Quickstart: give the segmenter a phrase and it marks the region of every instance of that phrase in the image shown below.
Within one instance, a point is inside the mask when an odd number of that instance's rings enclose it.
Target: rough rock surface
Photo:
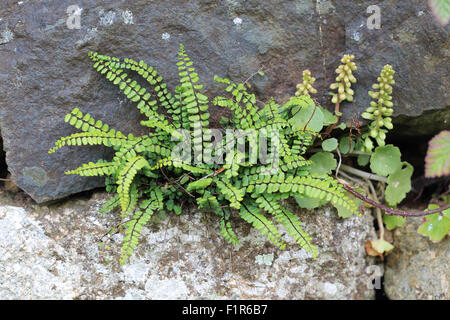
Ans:
[[[104,193],[95,193],[91,198],[85,197],[47,206],[29,205],[19,206],[2,195],[0,201],[0,299],[239,299],[374,299],[374,290],[369,288],[374,272],[374,260],[366,255],[363,247],[365,240],[374,238],[373,221],[369,215],[341,220],[333,209],[327,209],[301,213],[306,232],[310,232],[319,248],[320,254],[317,260],[312,260],[305,251],[293,244],[286,251],[280,251],[265,242],[264,238],[244,225],[235,229],[241,234],[241,247],[226,246],[218,232],[214,218],[195,213],[163,220],[157,218],[144,229],[144,237],[129,264],[124,266],[118,265],[118,255],[121,236],[116,234],[109,243],[110,250],[98,246],[99,239],[112,226],[117,223],[113,215],[100,215],[96,210],[106,199]]]
[[[139,116],[133,105],[125,101],[124,96],[92,70],[87,54],[90,50],[123,57],[141,58],[158,67],[172,88],[176,82],[176,51],[179,43],[183,43],[196,63],[209,93],[219,92],[212,75],[226,76],[242,82],[264,65],[265,75],[252,77],[251,83],[261,100],[271,96],[284,100],[295,92],[295,84],[300,81],[302,69],[309,68],[317,78],[317,89],[325,94],[342,53],[354,53],[360,68],[358,72],[357,102],[344,108],[346,120],[355,116],[368,106],[367,91],[384,64],[391,63],[398,72],[395,92],[396,114],[408,117],[405,123],[427,110],[444,110],[444,116],[426,118],[429,122],[420,122],[425,134],[433,133],[449,122],[448,76],[448,26],[444,28],[435,23],[424,0],[388,0],[380,3],[382,29],[369,31],[366,25],[368,16],[366,2],[317,0],[287,1],[232,0],[222,1],[165,1],[86,0],[78,1],[81,11],[80,29],[69,29],[67,9],[74,1],[28,1],[4,0],[0,3],[0,95],[1,127],[9,169],[15,182],[38,202],[55,199],[101,185],[100,179],[64,176],[63,171],[108,155],[103,148],[66,148],[51,156],[46,153],[56,138],[74,132],[73,128],[63,122],[63,116],[75,106],[126,132],[139,133],[135,125]],[[211,119],[216,122],[224,111],[215,109]]]
[[[405,225],[393,231],[395,248],[391,254],[387,257],[387,263],[385,267],[384,289],[387,295],[390,299],[410,300],[425,299],[429,300],[433,299],[450,300],[450,275],[449,271],[450,259],[450,240],[448,236],[439,243],[433,243],[425,237],[416,232],[422,222],[420,218],[415,219],[411,218],[406,221]]]

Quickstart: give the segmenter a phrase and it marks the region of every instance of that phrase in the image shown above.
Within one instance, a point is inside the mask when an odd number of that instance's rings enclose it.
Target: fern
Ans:
[[[292,238],[314,258],[319,254],[311,238],[303,229],[299,217],[282,206],[284,200],[293,196],[306,197],[328,201],[357,214],[357,206],[347,195],[341,185],[331,176],[311,176],[310,171],[312,162],[305,157],[306,151],[320,134],[313,124],[314,119],[302,116],[310,111],[321,110],[308,95],[294,97],[281,106],[271,99],[260,108],[254,94],[248,92],[245,84],[236,84],[226,78],[214,77],[217,83],[224,86],[225,94],[210,99],[202,93],[203,87],[199,82],[199,77],[184,47],[180,46],[177,65],[181,83],[171,92],[155,68],[141,61],[111,57],[95,53],[89,53],[94,68],[116,86],[130,100],[136,103],[138,110],[148,118],[140,123],[149,130],[146,134],[139,137],[124,134],[75,108],[65,117],[65,121],[81,131],[59,139],[48,153],[52,153],[65,146],[105,145],[114,149],[113,159],[87,163],[65,173],[86,176],[105,176],[107,190],[116,194],[101,207],[100,212],[104,213],[120,207],[125,233],[120,262],[124,263],[129,259],[138,243],[142,229],[156,212],[163,209],[180,213],[182,204],[190,203],[205,211],[215,212],[219,220],[219,232],[227,242],[238,244],[239,240],[231,225],[232,218],[241,219],[250,224],[275,245],[282,249],[286,246],[276,225],[281,224]],[[227,128],[235,131],[234,140],[215,140],[209,127],[209,101],[216,106],[229,109],[232,114],[232,126]],[[178,145],[190,141],[192,145],[187,158],[180,158],[172,153]],[[259,163],[251,158],[261,152],[266,153],[266,162]],[[313,81],[307,78],[303,90],[313,91],[309,86]],[[210,159],[225,159],[225,165],[215,162]],[[133,80],[137,75],[146,86]],[[240,147],[249,147],[243,153]],[[189,160],[189,155],[194,157],[194,162]]]

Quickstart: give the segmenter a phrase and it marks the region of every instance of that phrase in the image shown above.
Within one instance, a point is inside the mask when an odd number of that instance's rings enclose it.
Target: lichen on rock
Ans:
[[[366,269],[376,261],[365,255],[363,245],[366,239],[374,237],[372,218],[368,216],[339,219],[335,211],[329,207],[311,212],[299,212],[320,251],[318,259],[314,260],[294,243],[290,244],[289,249],[282,251],[272,246],[257,232],[240,223],[235,229],[242,235],[241,246],[224,245],[224,240],[217,234],[215,217],[209,217],[197,212],[189,212],[163,220],[155,220],[144,229],[142,243],[127,265],[119,266],[119,261],[121,234],[114,235],[108,244],[110,249],[98,245],[100,239],[117,221],[115,215],[99,215],[98,208],[108,198],[104,192],[97,192],[90,198],[80,197],[46,206],[22,207],[15,205],[0,205],[0,298],[5,299],[374,299],[374,290],[367,287],[371,275]],[[258,256],[273,257],[272,264],[259,264],[255,261]]]

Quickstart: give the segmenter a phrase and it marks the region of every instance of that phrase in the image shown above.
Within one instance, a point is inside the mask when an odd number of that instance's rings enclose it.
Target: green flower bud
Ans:
[[[371,129],[370,132],[370,136],[374,138],[377,137],[378,133],[379,132],[375,129]]]
[[[369,139],[371,138],[366,138],[364,144],[368,151],[371,151],[373,148],[373,142]]]
[[[382,140],[379,136],[376,138],[374,139],[376,140],[378,145],[380,146],[384,146],[385,144],[385,142],[383,138]]]
[[[313,85],[316,79],[313,77],[311,77],[311,72],[308,70],[304,70],[303,73],[303,81],[302,83],[297,85],[298,92],[297,90],[296,94],[297,96],[302,94],[305,95],[309,96],[310,93],[317,93],[317,90],[313,88],[312,84]]]
[[[337,102],[338,104],[338,99],[337,95],[333,95],[332,100],[331,99],[332,103],[336,104]]]
[[[365,113],[362,113],[361,117],[368,120],[373,120],[374,118],[372,114],[367,112],[363,112]]]

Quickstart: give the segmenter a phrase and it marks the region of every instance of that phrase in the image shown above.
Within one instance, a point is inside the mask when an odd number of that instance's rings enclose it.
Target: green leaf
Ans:
[[[211,178],[207,178],[205,179],[199,180],[192,182],[187,186],[186,190],[189,191],[196,190],[200,190],[204,189],[210,185],[212,183],[213,179]]]
[[[385,198],[388,203],[392,206],[399,204],[405,197],[407,193],[411,190],[411,179],[413,172],[413,168],[408,162],[404,162],[405,167],[401,169],[401,167],[391,174],[388,178],[388,185],[385,192]]]
[[[177,205],[174,205],[173,207],[173,211],[174,211],[176,215],[180,215],[182,213],[182,209],[181,206]]]
[[[351,210],[349,210],[349,208],[343,205],[338,204],[334,204],[334,205],[337,210],[338,216],[343,219],[348,218],[354,214],[355,212]],[[357,206],[358,208],[363,200],[358,199],[348,192],[346,192],[346,196],[353,201],[354,201]],[[361,192],[359,193],[364,192],[360,189],[358,187],[356,191]]]
[[[441,132],[437,135],[430,141],[425,161],[425,176],[430,178],[433,177],[438,177],[448,175],[450,175],[450,131],[446,130]]]
[[[335,138],[329,138],[331,139],[324,140],[322,143],[322,149],[329,152],[334,151],[338,146],[338,140]]]
[[[436,214],[429,215],[425,217],[426,221],[418,228],[418,233],[428,237],[432,242],[439,242],[449,233],[450,229],[450,219],[448,218],[448,214],[440,213],[434,213]],[[428,207],[428,210],[438,209],[438,205],[433,204]]]
[[[174,206],[174,201],[171,199],[166,202],[166,206],[167,210],[172,211]]]
[[[343,122],[342,122],[335,128],[338,128],[342,130],[345,130],[347,127],[345,123]]]
[[[369,155],[358,155],[357,160],[358,165],[362,167],[366,166],[369,163],[370,157]]]
[[[342,137],[339,142],[339,149],[342,154],[347,154],[353,152],[356,144],[353,140],[354,139],[349,139],[349,135]]]
[[[324,126],[332,125],[332,124],[336,123],[338,119],[337,118],[336,116],[326,109],[320,106],[317,107],[322,111],[324,118]],[[345,127],[345,124],[344,125]]]
[[[386,226],[386,227],[388,230],[392,230],[398,227],[402,227],[406,220],[406,218],[405,217],[393,215],[388,215],[384,214],[383,217],[383,221]]]
[[[383,176],[387,176],[393,173],[399,169],[402,165],[401,160],[401,154],[399,148],[392,145],[387,145],[385,146],[380,146],[376,148],[370,159],[370,167],[373,173]]]
[[[313,174],[322,175],[327,174],[331,174],[332,170],[336,169],[337,163],[337,162],[334,158],[333,154],[329,152],[319,152],[315,154],[309,159],[314,163],[311,166],[310,173]]]
[[[303,130],[307,128],[316,132],[320,132],[324,125],[324,117],[323,113],[319,108],[314,105],[309,105],[305,107],[295,107],[293,110],[293,117],[288,121],[293,127],[294,130],[299,131]]]
[[[450,20],[450,1],[448,0],[429,0],[428,2],[430,7],[433,14],[441,25],[443,26],[447,25]]]
[[[230,119],[226,117],[222,116],[219,121],[219,124],[224,125],[228,125],[230,123]]]
[[[326,204],[327,202],[326,200],[322,200],[308,197],[304,196],[296,196],[294,197],[298,205],[302,208],[308,209],[311,210],[322,206]]]
[[[388,254],[394,249],[394,246],[390,243],[382,239],[378,239],[376,240],[371,240],[367,241],[365,246],[366,248],[367,253],[372,256],[380,256]]]

